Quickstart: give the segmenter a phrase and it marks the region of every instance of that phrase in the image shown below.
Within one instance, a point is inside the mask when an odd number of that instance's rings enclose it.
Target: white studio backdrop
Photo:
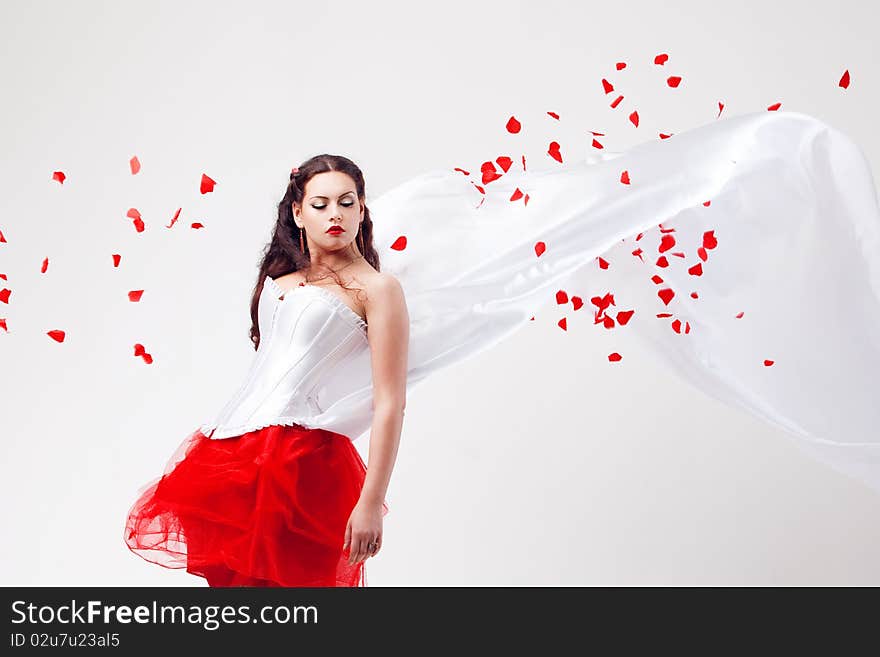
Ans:
[[[3,441],[1,583],[5,585],[205,585],[202,579],[142,562],[122,541],[124,517],[140,486],[159,475],[177,445],[224,403],[251,361],[249,304],[258,262],[292,166],[321,151],[355,159],[366,174],[368,200],[421,171],[444,166],[472,169],[508,151],[505,123],[511,114],[530,118],[534,145],[555,138],[573,151],[590,152],[589,130],[605,132],[604,145],[613,151],[714,120],[722,101],[726,117],[782,103],[781,109],[809,113],[850,135],[880,171],[880,142],[874,121],[880,102],[880,59],[872,31],[879,10],[854,2],[814,5],[746,2],[732,7],[683,1],[662,6],[637,0],[623,4],[449,2],[416,8],[410,3],[4,2],[0,7],[3,82],[0,270],[15,293],[0,311],[9,329],[0,333],[0,435]],[[626,330],[608,336],[585,312],[560,329],[552,297],[531,323],[489,351],[434,375],[408,401],[400,451],[389,491],[383,552],[366,564],[369,585],[777,585],[880,584],[880,497],[868,487],[813,460],[782,432],[681,382]],[[636,129],[602,91],[602,77],[619,79],[643,117]],[[125,211],[137,206],[148,228],[136,234]],[[198,193],[202,172],[218,181],[214,193]],[[147,345],[153,365],[131,355],[135,341]],[[664,81],[673,72],[684,79],[674,94]],[[68,332],[62,345],[46,337],[56,327]],[[668,52],[668,68],[657,71],[653,58]],[[129,289],[146,289],[139,304],[127,300]],[[135,155],[144,168],[132,177],[127,162]],[[846,91],[836,84],[845,69],[853,76]],[[621,364],[606,361],[610,350],[626,354]],[[50,178],[57,169],[68,175],[62,186]],[[181,224],[165,229],[179,206]],[[123,254],[120,268],[111,267],[112,253]]]

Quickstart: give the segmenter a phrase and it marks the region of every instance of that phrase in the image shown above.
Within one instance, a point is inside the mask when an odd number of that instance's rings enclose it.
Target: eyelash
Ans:
[[[344,203],[340,204],[346,207],[350,207],[354,205],[354,203],[352,202],[347,202],[349,203]],[[326,205],[322,205],[320,206],[316,205],[312,205],[313,208],[318,209],[323,209],[327,206]]]

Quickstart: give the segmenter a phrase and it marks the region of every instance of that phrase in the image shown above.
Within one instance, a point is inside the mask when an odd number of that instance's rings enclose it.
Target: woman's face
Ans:
[[[297,226],[303,227],[311,249],[316,247],[328,251],[335,251],[349,247],[355,240],[363,217],[364,209],[358,198],[354,180],[347,174],[335,171],[316,174],[307,182],[301,210],[298,214],[295,205],[294,210]],[[332,227],[341,227],[344,231],[336,233],[327,231]],[[358,249],[357,243],[353,248]]]

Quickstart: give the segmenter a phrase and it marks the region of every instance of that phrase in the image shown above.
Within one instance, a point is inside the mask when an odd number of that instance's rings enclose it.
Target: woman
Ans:
[[[780,429],[816,459],[880,492],[880,407],[876,402],[876,373],[880,367],[880,212],[871,168],[859,146],[840,131],[807,114],[763,110],[716,121],[619,152],[562,164],[558,143],[543,167],[517,150],[482,164],[477,176],[462,168],[435,170],[405,181],[369,204],[378,219],[375,228],[365,207],[359,248],[331,261],[347,279],[355,271],[367,293],[363,308],[339,289],[302,283],[315,248],[317,263],[327,262],[334,238],[351,245],[348,232],[298,244],[281,217],[252,308],[255,328],[272,327],[269,349],[262,344],[244,385],[215,420],[203,426],[166,488],[145,495],[129,521],[129,545],[144,557],[157,545],[171,566],[185,567],[218,583],[243,581],[302,582],[319,570],[327,582],[336,539],[348,530],[341,521],[323,527],[314,512],[324,497],[312,494],[324,480],[293,475],[333,470],[332,486],[351,485],[343,503],[332,497],[336,510],[352,506],[356,563],[364,544],[379,538],[375,500],[388,478],[399,429],[393,409],[403,413],[402,372],[405,368],[406,396],[432,373],[484,351],[524,326],[546,303],[561,330],[635,331],[677,375],[709,396],[753,414]],[[362,487],[374,502],[361,502],[357,473],[339,477],[341,469],[359,470],[349,446],[315,429],[353,438],[372,432],[370,470]],[[287,193],[306,220],[347,201],[339,178],[332,190]],[[282,450],[321,437],[351,459],[310,467]],[[611,348],[605,362],[586,363],[589,376],[601,376],[603,367],[626,366],[625,356]],[[295,178],[297,189],[334,167],[309,161]],[[405,311],[398,286],[365,267],[379,268],[371,243],[382,256],[383,274],[392,273],[406,294]],[[548,438],[550,449],[564,449],[566,440],[585,438],[574,432]],[[326,230],[330,222],[304,223],[304,233]],[[362,202],[362,179],[355,169],[344,169],[353,179]],[[312,558],[303,541],[322,545]],[[364,310],[373,329],[367,346]],[[406,357],[391,345],[408,341]],[[339,209],[343,221],[356,206]],[[242,433],[263,430],[254,441]],[[344,567],[338,580],[352,581]],[[191,497],[187,482],[199,482]],[[290,348],[276,358],[281,343]]]
[[[258,353],[246,381],[215,422],[199,429],[181,445],[162,477],[143,491],[129,513],[125,540],[132,551],[149,561],[204,577],[210,586],[365,586],[364,561],[381,550],[383,517],[388,509],[384,499],[398,449],[405,407],[409,320],[402,287],[394,276],[379,271],[379,259],[372,242],[372,222],[365,201],[365,180],[359,168],[348,158],[326,154],[313,157],[291,172],[289,185],[279,206],[274,235],[263,258],[251,309],[251,338]],[[333,404],[335,380],[368,377],[372,400],[368,409]],[[330,430],[336,420],[350,421],[367,416],[372,426],[368,472],[349,436]]]

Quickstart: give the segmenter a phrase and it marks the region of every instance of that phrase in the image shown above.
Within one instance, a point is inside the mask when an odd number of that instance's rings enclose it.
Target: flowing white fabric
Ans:
[[[880,369],[880,213],[870,166],[860,148],[844,134],[812,116],[798,113],[763,111],[721,120],[590,160],[536,168],[516,161],[501,177],[484,185],[485,198],[470,180],[480,178],[451,170],[433,171],[410,180],[369,202],[382,270],[395,274],[404,286],[411,320],[409,391],[432,372],[492,347],[531,318],[575,272],[588,275],[598,296],[613,292],[615,304],[604,309],[608,317],[625,308],[636,310],[626,327],[649,342],[675,373],[710,396],[750,412],[787,432],[814,457],[880,491],[880,409],[877,380]],[[675,294],[667,305],[657,294],[668,287]],[[510,201],[517,190],[529,195],[529,203]],[[598,255],[612,262],[606,270],[598,267]],[[599,311],[587,298],[582,313]],[[370,398],[366,387],[348,398]],[[669,261],[667,268],[656,264],[661,255]],[[700,262],[703,274],[688,273]]]

